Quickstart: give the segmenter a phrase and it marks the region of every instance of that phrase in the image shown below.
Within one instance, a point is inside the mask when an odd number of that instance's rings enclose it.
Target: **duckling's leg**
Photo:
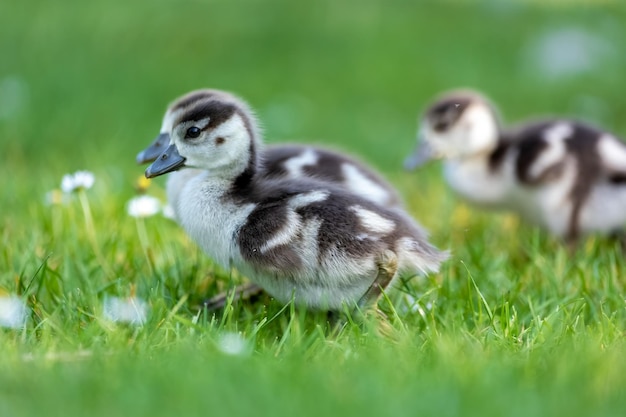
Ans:
[[[359,310],[372,304],[375,304],[382,292],[390,283],[396,274],[398,267],[398,263],[396,254],[390,250],[386,250],[378,259],[376,262],[378,270],[377,276],[372,284],[358,302]]]
[[[254,297],[263,292],[263,289],[259,286],[253,283],[247,283],[235,287],[208,299],[202,303],[203,308],[205,308],[209,311],[217,310],[225,307],[227,300],[232,299],[233,301],[244,300],[249,300]]]
[[[626,230],[616,230],[609,234],[609,240],[610,238],[613,242],[617,242],[617,243],[621,248],[623,253],[626,254]]]
[[[576,235],[568,234],[565,238],[565,244],[569,255],[572,256],[575,254],[578,248],[578,236]]]

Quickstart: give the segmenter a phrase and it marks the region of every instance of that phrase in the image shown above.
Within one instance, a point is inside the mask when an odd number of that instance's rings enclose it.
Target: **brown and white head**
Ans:
[[[242,100],[229,93],[212,90],[202,90],[190,94],[178,100],[169,109],[164,119],[165,129],[170,129],[170,141],[167,147],[146,171],[147,177],[153,177],[185,167],[199,168],[210,172],[216,177],[234,178],[248,170],[252,173],[256,165],[260,134],[255,117],[248,105]]]
[[[173,127],[178,118],[187,108],[192,107],[199,101],[205,101],[212,98],[221,98],[233,101],[239,100],[229,93],[224,91],[211,89],[198,89],[185,94],[177,98],[172,102],[168,106],[162,120],[162,124],[158,135],[149,146],[138,153],[136,157],[137,163],[142,164],[154,162],[167,148],[170,144],[171,140],[170,135]]]
[[[418,133],[418,147],[405,161],[405,168],[413,169],[433,158],[458,159],[469,158],[490,153],[497,147],[500,134],[500,122],[496,110],[486,98],[477,92],[466,90],[459,90],[444,94],[435,100],[427,109],[423,115]]]

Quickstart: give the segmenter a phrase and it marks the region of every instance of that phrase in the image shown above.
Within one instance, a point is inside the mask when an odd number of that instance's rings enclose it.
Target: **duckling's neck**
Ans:
[[[232,188],[238,190],[245,190],[250,188],[258,176],[258,174],[256,162],[253,162],[247,166],[246,169],[237,176],[232,183]]]
[[[178,221],[188,234],[194,240],[220,265],[224,268],[228,268],[231,262],[237,263],[239,255],[233,244],[233,237],[246,221],[255,204],[231,198],[230,194],[233,187],[233,180],[214,176],[209,172],[205,170],[200,172],[181,185],[174,210]]]
[[[514,179],[512,154],[508,146],[500,140],[497,147],[482,152],[447,160],[444,164],[444,175],[449,185],[459,194],[466,199],[476,204],[497,208],[503,208],[509,198],[514,185]]]
[[[207,180],[222,184],[232,184],[239,188],[245,188],[252,182],[257,175],[259,160],[257,156],[257,146],[252,140],[247,149],[241,151],[235,154],[228,155],[227,157],[220,160],[213,161],[210,165],[198,166],[192,164],[188,165],[190,168],[199,169],[207,173]]]
[[[231,177],[231,183],[230,187],[231,193],[237,196],[244,197],[248,194],[253,187],[255,182],[259,175],[260,165],[260,160],[257,154],[257,150],[258,146],[256,145],[255,141],[251,141],[249,152],[249,157],[246,163],[241,170]]]
[[[230,161],[192,170],[205,173],[201,176],[203,184],[210,189],[213,195],[220,195],[220,198],[226,198],[236,204],[245,204],[251,201],[251,197],[257,188],[258,178],[262,176],[260,172],[262,168],[260,159],[257,155],[257,150],[259,146],[255,141],[251,141],[249,146],[244,152],[240,152],[238,157],[231,157]],[[176,186],[172,185],[172,194],[174,194]]]

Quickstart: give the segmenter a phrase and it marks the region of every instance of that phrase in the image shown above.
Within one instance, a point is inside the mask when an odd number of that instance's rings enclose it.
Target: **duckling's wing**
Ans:
[[[257,206],[249,215],[246,223],[238,233],[238,244],[245,260],[257,268],[266,269],[272,269],[286,273],[296,271],[302,266],[302,261],[299,255],[290,244],[298,235],[302,226],[300,219],[290,210],[285,201],[277,200],[270,200]]]
[[[275,145],[267,147],[262,155],[263,177],[272,179],[291,178],[308,178],[328,182],[346,189],[354,193],[388,207],[398,207],[402,205],[399,195],[395,189],[379,174],[366,164],[351,155],[324,148],[293,144],[289,145]]]
[[[602,171],[609,182],[616,184],[626,184],[626,143],[625,143],[614,136],[608,134],[604,134],[599,138],[597,152],[601,162]]]
[[[568,150],[564,140],[568,133],[568,129],[561,126],[552,121],[543,121],[529,124],[517,129],[509,134],[509,142],[517,149],[517,155],[515,163],[515,172],[520,183],[535,186],[549,182],[559,177],[562,171]]]

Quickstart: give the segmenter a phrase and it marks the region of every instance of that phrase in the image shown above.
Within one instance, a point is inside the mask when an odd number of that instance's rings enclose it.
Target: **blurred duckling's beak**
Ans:
[[[145,176],[148,178],[153,178],[169,172],[175,171],[185,166],[186,159],[179,154],[177,147],[173,143],[167,147],[167,149],[145,170]]]
[[[143,150],[137,154],[136,159],[137,163],[140,164],[149,163],[155,161],[167,148],[170,142],[170,135],[167,133],[160,133],[156,138],[150,145],[149,147]]]
[[[436,158],[435,152],[429,143],[425,138],[422,132],[418,133],[417,146],[415,150],[405,159],[404,164],[404,168],[410,171],[415,169],[425,164],[431,160]]]

